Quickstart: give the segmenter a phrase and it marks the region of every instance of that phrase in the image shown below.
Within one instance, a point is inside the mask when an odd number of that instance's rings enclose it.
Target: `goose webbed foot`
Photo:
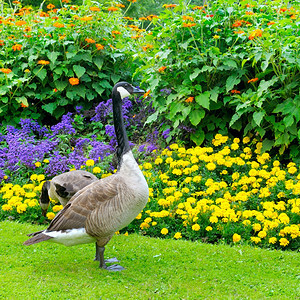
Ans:
[[[96,243],[96,253],[95,260],[100,262],[99,267],[100,268],[105,269],[109,271],[121,271],[125,269],[125,268],[119,265],[115,264],[108,266],[107,267],[106,263],[114,263],[119,262],[117,258],[113,258],[105,260],[104,257],[104,255],[105,247],[99,247]]]

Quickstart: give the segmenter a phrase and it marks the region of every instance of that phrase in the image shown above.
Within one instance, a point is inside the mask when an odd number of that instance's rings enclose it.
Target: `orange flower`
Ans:
[[[190,27],[196,26],[196,23],[183,23],[183,27],[189,28]]]
[[[69,3],[71,1],[67,0],[62,0],[62,3]]]
[[[188,20],[192,22],[194,21],[194,18],[190,16],[182,16],[183,20]]]
[[[242,30],[238,30],[240,31],[234,31],[235,34],[241,34],[246,33]]]
[[[26,105],[23,103],[21,103],[21,107],[24,108],[28,107],[28,105]]]
[[[176,4],[164,4],[163,7],[168,9],[169,8],[173,8],[177,6]]]
[[[255,82],[259,79],[258,78],[255,78],[248,80],[248,83]]]
[[[0,70],[2,73],[9,74],[11,71],[12,73],[12,70],[7,68],[1,68]]]
[[[4,40],[0,40],[0,46],[4,46],[5,42],[4,44]]]
[[[145,52],[149,49],[153,48],[153,46],[149,44],[147,44],[147,45],[142,47],[142,48]]]
[[[117,35],[121,34],[121,32],[114,30],[113,29],[112,34],[117,34]]]
[[[245,14],[248,15],[253,15],[255,14],[251,11],[246,11]]]
[[[95,11],[100,11],[100,8],[96,7],[90,7],[89,9],[92,11],[97,12]]]
[[[195,97],[188,97],[185,101],[185,102],[189,103],[193,102],[194,98]]]
[[[161,73],[165,71],[164,70],[168,67],[165,66],[163,66],[159,68],[158,71],[159,72]]]
[[[294,14],[290,16],[290,19],[297,19],[297,16]]]
[[[120,3],[115,5],[118,7],[123,8],[126,6]]]
[[[105,48],[104,47],[102,44],[96,44],[96,46],[97,50],[101,50]]]
[[[20,44],[16,44],[12,46],[13,51],[18,51],[16,50],[20,51],[22,47],[22,45]]]
[[[150,90],[148,90],[143,96],[143,98],[145,98],[149,96],[150,92]]]
[[[109,11],[113,11],[111,12],[116,11],[120,10],[116,7],[110,7],[106,9]]]
[[[231,90],[231,93],[236,94],[240,94],[241,92],[237,90]]]
[[[275,24],[275,22],[273,21],[271,21],[266,24],[269,26]]]
[[[81,17],[80,20],[83,21],[91,21],[93,18],[93,16],[87,16],[85,17]]]
[[[45,60],[39,60],[37,64],[46,65],[50,64],[50,62]]]
[[[50,3],[50,4],[47,5],[47,9],[51,10],[56,6],[54,5]]]
[[[52,25],[57,28],[61,28],[65,27],[65,25],[61,23],[57,22],[56,22]]]
[[[53,92],[57,92],[58,90],[59,89],[55,88],[54,87]]]
[[[77,78],[69,78],[69,83],[72,85],[78,85],[79,83],[79,79]]]
[[[196,6],[192,8],[194,10],[199,9],[197,10],[201,10],[205,7],[201,6]]]
[[[95,43],[95,40],[94,40],[90,38],[86,38],[85,41],[88,43]]]
[[[127,0],[130,2],[135,3],[137,1],[135,0]]]
[[[234,22],[232,26],[233,27],[241,27],[243,22],[244,21],[238,20]]]
[[[17,26],[22,26],[26,24],[26,21],[20,20],[21,21],[16,21],[15,24]]]
[[[155,18],[159,18],[158,17],[157,15],[150,14],[152,15],[147,16],[146,19],[150,21],[151,21]]]
[[[249,36],[249,40],[252,40],[257,37],[261,37],[262,35],[262,31],[261,29],[257,29],[253,31]]]
[[[129,17],[123,17],[124,19],[129,20],[133,20],[133,18]]]

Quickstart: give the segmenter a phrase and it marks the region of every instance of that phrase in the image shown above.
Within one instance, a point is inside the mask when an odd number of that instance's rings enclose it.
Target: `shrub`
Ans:
[[[263,139],[263,150],[269,150],[273,147],[278,147],[281,155],[289,145],[293,157],[299,154],[298,146],[299,138],[299,79],[299,37],[298,32],[299,18],[298,7],[285,6],[277,1],[266,2],[262,1],[221,1],[211,1],[205,6],[166,5],[164,12],[154,19],[151,27],[151,35],[146,36],[147,44],[139,54],[145,64],[138,70],[143,76],[144,84],[149,86],[156,110],[147,122],[155,122],[157,118],[167,119],[162,130],[171,126],[171,136],[175,135],[200,145],[205,140],[211,140],[216,131],[224,134],[240,132],[240,136],[251,132]]]
[[[96,100],[99,104],[101,99],[107,99],[110,95],[112,86],[119,80],[129,80],[135,68],[130,53],[134,39],[130,39],[131,30],[125,26],[129,20],[123,19],[120,5],[114,6],[100,5],[88,7],[65,4],[63,8],[57,9],[49,3],[47,12],[33,10],[16,4],[13,10],[7,8],[1,22],[2,38],[0,42],[0,85],[0,116],[4,123],[17,124],[21,118],[33,118],[51,124],[51,116],[57,119],[67,111],[74,111],[75,106],[80,105],[85,109],[91,108]]]

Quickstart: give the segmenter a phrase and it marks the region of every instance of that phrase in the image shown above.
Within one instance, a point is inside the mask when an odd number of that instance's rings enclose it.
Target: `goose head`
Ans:
[[[144,94],[145,92],[145,91],[140,89],[133,86],[127,82],[118,82],[114,87],[112,91],[112,95],[121,99],[122,99],[129,96],[133,94]]]
[[[42,187],[41,194],[39,201],[40,206],[42,210],[42,215],[45,216],[46,216],[47,211],[50,203],[50,200],[48,192],[50,188],[50,181],[45,181]]]

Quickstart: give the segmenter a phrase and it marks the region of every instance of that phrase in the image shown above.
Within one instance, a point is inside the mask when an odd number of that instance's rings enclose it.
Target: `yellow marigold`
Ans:
[[[52,212],[48,212],[46,215],[46,217],[50,220],[52,220],[55,216],[56,215]]]
[[[41,163],[40,162],[36,162],[35,165],[37,167],[41,167]]]
[[[208,163],[206,166],[206,168],[210,171],[215,170],[216,169],[216,165],[215,164],[211,162],[212,163]]]
[[[281,246],[286,247],[289,243],[289,241],[285,238],[281,238],[279,241]]]
[[[213,228],[211,226],[207,226],[206,229],[206,231],[211,231]]]
[[[12,210],[12,206],[8,204],[4,204],[3,206],[2,204],[2,210],[4,211],[8,211]]]
[[[101,173],[101,168],[96,166],[96,167],[93,168],[93,172],[94,174],[98,174]]]
[[[86,162],[86,166],[94,166],[94,160],[92,159],[88,159]]]
[[[40,182],[44,180],[45,178],[44,174],[39,174],[37,177],[37,181]]]
[[[239,234],[235,233],[232,238],[234,243],[239,242],[241,240],[241,236]]]
[[[269,238],[269,243],[271,244],[275,244],[277,242],[277,238],[276,237],[273,237]]]
[[[258,223],[256,223],[252,225],[253,230],[256,231],[260,231],[261,229],[261,225]]]
[[[266,231],[262,230],[264,231],[259,231],[258,233],[258,237],[262,238],[266,237],[267,234]]]
[[[200,225],[199,224],[195,224],[192,226],[192,230],[195,231],[199,231],[200,229]]]
[[[168,234],[168,229],[167,228],[163,228],[161,231],[161,234],[166,235]]]
[[[257,244],[262,241],[261,240],[259,237],[253,237],[249,238],[252,239],[250,240],[256,244]]]
[[[77,78],[69,78],[69,83],[72,85],[78,85],[79,83],[79,79]]]
[[[17,212],[20,214],[26,211],[27,208],[27,204],[22,203],[18,205],[17,206]]]
[[[215,216],[211,216],[209,219],[210,222],[213,223],[217,223],[218,222],[218,218]]]
[[[53,206],[53,210],[52,208],[53,212],[57,212],[63,209],[63,206],[61,205],[57,205]]]
[[[152,169],[152,164],[150,163],[144,163],[143,166],[144,169],[148,170]]]
[[[141,219],[142,215],[142,213],[139,213],[136,218],[137,219]]]
[[[142,230],[147,229],[151,226],[147,223],[145,222],[144,222],[142,223],[141,223],[140,227]]]
[[[179,239],[183,237],[182,236],[180,232],[176,232],[174,236],[175,239]]]

